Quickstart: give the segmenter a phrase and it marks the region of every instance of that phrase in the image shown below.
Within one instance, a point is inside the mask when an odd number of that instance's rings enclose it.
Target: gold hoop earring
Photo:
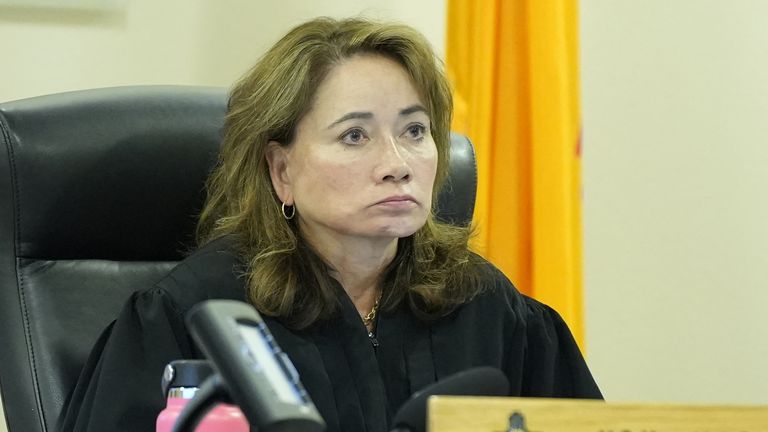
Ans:
[[[281,206],[281,210],[283,215],[286,220],[291,220],[295,215],[295,206],[288,205],[288,206],[283,202]],[[290,208],[290,214],[287,213],[286,208],[286,207]]]

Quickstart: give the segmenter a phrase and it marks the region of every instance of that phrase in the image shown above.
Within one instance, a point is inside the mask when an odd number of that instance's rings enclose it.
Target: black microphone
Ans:
[[[392,432],[425,432],[426,428],[427,401],[429,397],[439,395],[468,396],[509,396],[509,383],[507,378],[500,370],[490,367],[478,367],[457,373],[434,383],[413,394],[410,399],[403,404],[394,417]]]
[[[279,347],[263,319],[252,306],[242,302],[227,300],[209,300],[200,303],[191,309],[186,316],[186,323],[195,341],[212,364],[216,373],[203,384],[198,392],[204,396],[202,402],[192,401],[188,404],[190,415],[183,411],[174,428],[174,432],[193,426],[202,416],[198,414],[213,405],[207,401],[214,401],[227,396],[240,407],[253,429],[263,432],[323,432],[326,425],[300,381],[298,373],[289,358]]]

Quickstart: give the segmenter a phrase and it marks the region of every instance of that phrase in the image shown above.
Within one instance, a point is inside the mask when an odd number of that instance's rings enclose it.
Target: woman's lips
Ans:
[[[375,205],[393,209],[407,209],[412,208],[418,205],[416,199],[409,195],[398,195],[388,197],[376,203]]]

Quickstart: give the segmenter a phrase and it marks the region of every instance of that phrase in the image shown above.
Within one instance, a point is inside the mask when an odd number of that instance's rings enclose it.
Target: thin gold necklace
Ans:
[[[372,325],[376,317],[382,293],[380,292],[377,297],[371,310],[367,315],[361,317],[364,325],[367,328]]]

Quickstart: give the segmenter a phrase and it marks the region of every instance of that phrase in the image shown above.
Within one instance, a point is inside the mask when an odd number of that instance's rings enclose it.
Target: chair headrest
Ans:
[[[16,199],[15,217],[18,230],[18,255],[24,257],[65,259],[94,258],[117,260],[178,260],[180,251],[189,246],[198,211],[204,197],[203,180],[216,159],[226,105],[226,91],[219,88],[149,86],[117,88],[83,91],[33,98],[0,105],[3,127],[10,134],[3,140],[14,140],[5,146],[9,152]],[[147,244],[158,245],[154,251],[148,251]]]

